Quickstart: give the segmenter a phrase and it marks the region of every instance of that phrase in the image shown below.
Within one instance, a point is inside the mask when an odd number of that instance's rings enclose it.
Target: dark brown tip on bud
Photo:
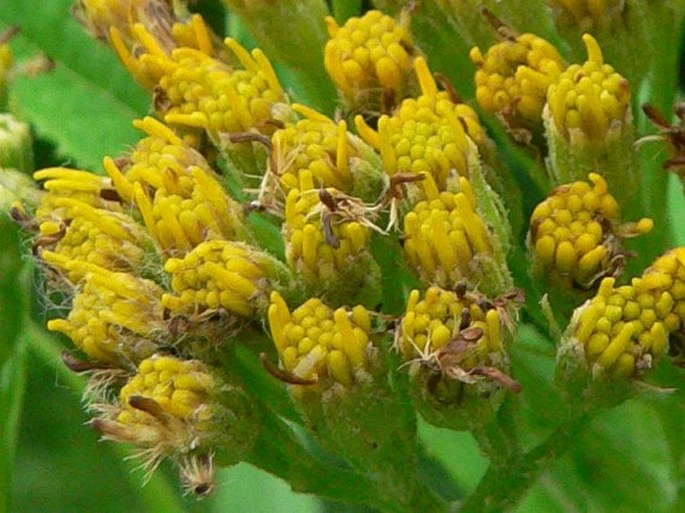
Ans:
[[[11,208],[10,212],[10,216],[23,230],[28,231],[36,231],[39,227],[37,222],[17,206]]]
[[[255,142],[262,144],[270,153],[272,150],[272,144],[270,138],[265,135],[251,132],[239,132],[235,133],[231,133],[227,139],[232,143]]]
[[[642,105],[642,110],[650,121],[657,126],[664,129],[670,129],[671,125],[661,114],[654,106],[648,103]]]
[[[82,360],[78,359],[72,355],[67,351],[62,351],[61,356],[63,362],[67,368],[76,373],[81,373],[90,371],[106,369],[111,368],[108,366],[97,363]]]
[[[295,385],[313,385],[317,383],[319,379],[305,379],[295,376],[291,373],[279,368],[270,361],[265,353],[261,352],[259,356],[263,366],[267,372],[277,379],[285,383]]]
[[[104,436],[108,436],[116,439],[120,432],[120,430],[116,422],[114,422],[98,418],[90,420],[89,425]]]
[[[449,96],[451,101],[456,104],[458,103],[462,103],[462,100],[459,94],[456,90],[447,76],[439,72],[433,73],[434,78],[439,85],[447,92]]]
[[[128,403],[131,407],[147,413],[161,421],[165,421],[167,416],[161,406],[153,399],[147,397],[134,395],[129,398]]]
[[[325,212],[322,216],[322,223],[325,242],[334,249],[338,249],[340,246],[340,242],[338,238],[333,231],[332,218],[330,212]]]
[[[100,197],[107,201],[111,201],[121,203],[122,199],[121,197],[115,189],[111,189],[107,188],[100,191]]]

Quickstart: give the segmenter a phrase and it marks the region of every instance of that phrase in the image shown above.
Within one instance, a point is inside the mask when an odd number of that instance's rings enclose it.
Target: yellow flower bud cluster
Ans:
[[[333,310],[317,298],[312,298],[291,312],[283,298],[275,291],[271,296],[271,305],[268,311],[269,327],[284,370],[297,381],[310,384],[335,382],[350,387],[364,378],[367,374],[371,352],[373,345],[370,339],[371,327],[371,319],[368,311],[361,306]]]
[[[577,309],[570,324],[572,331],[572,342],[583,348],[584,357],[593,377],[629,378],[639,376],[652,368],[655,363],[667,350],[669,332],[678,321],[672,312],[674,301],[669,292],[648,289],[639,278],[634,279],[630,285],[615,287],[615,278],[606,278],[601,282],[596,296]]]
[[[55,198],[50,203],[55,207],[63,209],[64,214],[56,221],[45,221],[40,223],[38,236],[35,242],[41,246],[40,257],[46,262],[61,269],[70,281],[74,284],[78,283],[90,267],[84,264],[90,264],[114,271],[131,271],[143,267],[145,262],[145,253],[143,249],[145,242],[145,234],[135,220],[126,214],[100,209],[71,198]],[[81,265],[67,265],[72,262],[79,262]]]
[[[281,85],[269,60],[261,50],[255,49],[250,53],[234,40],[227,38],[225,44],[237,57],[243,68],[237,69],[198,50],[184,47],[173,50],[169,56],[160,52],[144,54],[140,59],[144,65],[154,70],[159,77],[156,107],[167,123],[187,127],[204,129],[217,139],[220,133],[256,131],[270,134],[275,130],[273,106],[287,101]]]
[[[492,252],[489,233],[485,223],[476,211],[476,201],[469,181],[461,176],[460,180],[461,192],[455,193],[434,191],[427,193],[428,199],[418,202],[404,218],[404,253],[410,265],[418,274],[422,282],[429,284],[435,284],[445,288],[451,288],[465,280],[474,289],[483,277],[483,270],[478,260]]]
[[[309,108],[299,105],[293,105],[293,109],[305,117],[301,120],[276,131],[271,137],[272,147],[272,171],[278,178],[278,184],[284,196],[301,185],[299,175],[302,170],[308,170],[317,186],[325,188],[332,187],[351,195],[354,183],[350,167],[351,162],[360,158],[360,152],[365,143],[347,131],[346,121],[335,122],[329,118]]]
[[[285,218],[282,231],[286,244],[286,259],[295,275],[302,279],[312,294],[318,295],[328,293],[341,287],[351,292],[364,288],[366,280],[371,280],[375,277],[364,270],[370,265],[376,266],[369,252],[370,230],[363,220],[348,216],[344,210],[337,210],[334,190],[315,188],[314,180],[309,170],[301,170],[299,174],[300,180],[300,188],[290,190],[285,202]],[[322,195],[330,197],[330,201],[322,202]]]
[[[136,373],[120,391],[119,399],[122,409],[117,418],[118,422],[125,424],[146,424],[159,421],[149,413],[131,406],[132,398],[141,397],[154,401],[164,413],[178,419],[192,422],[198,427],[212,418],[211,395],[215,391],[216,381],[202,362],[191,360],[182,360],[175,357],[155,355],[140,362]]]
[[[489,113],[498,114],[513,128],[533,128],[541,126],[541,115],[547,96],[547,91],[550,85],[556,82],[566,66],[563,59],[553,45],[544,39],[529,33],[518,35],[515,39],[508,39],[494,45],[483,54],[477,46],[470,51],[470,57],[477,69],[475,76],[476,98],[480,106]]]
[[[685,247],[680,246],[669,251],[654,261],[650,267],[643,273],[641,283],[644,288],[655,292],[668,293],[673,299],[672,317],[667,318],[667,326],[671,332],[678,332],[681,338],[685,333]]]
[[[331,16],[325,19],[330,38],[324,47],[324,64],[326,69],[345,101],[352,107],[380,108],[384,91],[390,90],[394,98],[403,97],[411,80],[413,45],[408,28],[409,20],[407,15],[403,14],[399,23],[392,17],[372,9],[360,17],[350,17],[341,28]]]
[[[404,360],[410,362],[417,361],[449,377],[470,383],[477,379],[477,374],[472,372],[479,367],[502,364],[502,319],[498,310],[485,302],[481,302],[469,296],[460,296],[456,292],[435,287],[428,287],[422,299],[419,290],[413,290],[409,296],[396,343]]]
[[[630,107],[631,94],[627,80],[615,71],[613,67],[604,63],[602,52],[596,40],[589,34],[583,34],[583,40],[587,49],[588,59],[583,65],[573,64],[564,71],[555,83],[549,87],[547,94],[547,103],[553,128],[563,137],[571,142],[590,142],[597,141],[605,144],[607,139],[621,134],[623,127],[629,124],[632,117]]]
[[[204,240],[215,239],[243,239],[248,238],[241,206],[227,194],[204,157],[166,126],[150,117],[133,123],[150,135],[137,144],[123,173],[112,158],[105,158],[104,166],[121,197],[136,204],[150,234],[159,245],[165,256],[179,255],[191,250]]]
[[[647,233],[653,228],[652,219],[644,218],[636,223],[621,224],[620,208],[615,198],[609,193],[606,182],[600,174],[589,173],[589,182],[579,181],[556,187],[548,198],[538,205],[532,213],[530,224],[529,243],[534,254],[535,265],[542,275],[561,279],[570,286],[575,286],[585,289],[590,288],[601,278],[622,271],[626,256],[621,244],[621,238]]]
[[[164,342],[165,326],[163,320],[162,289],[154,282],[125,273],[114,272],[94,265],[89,267],[82,280],[82,286],[75,296],[67,319],[54,319],[47,322],[48,330],[61,332],[70,337],[76,346],[94,360],[102,363],[127,367],[131,362],[136,363],[149,356]],[[75,268],[83,265],[75,260],[65,265],[67,272],[75,272]]]
[[[219,408],[216,397],[221,385],[205,364],[196,360],[184,360],[171,356],[153,355],[139,363],[137,371],[121,389],[118,400],[113,404],[96,404],[101,415],[92,421],[92,425],[108,439],[130,443],[141,449],[141,456],[145,458],[144,466],[151,473],[165,456],[177,456],[184,485],[200,495],[209,492],[213,483],[213,473],[211,440],[215,435],[214,426]]]
[[[458,176],[469,176],[469,164],[478,159],[478,151],[472,140],[484,140],[485,136],[472,110],[465,105],[453,103],[446,91],[439,91],[424,59],[418,56],[413,63],[423,93],[417,98],[406,98],[391,116],[384,115],[379,119],[377,132],[371,129],[359,115],[355,119],[359,134],[380,152],[386,172],[391,176],[399,174],[431,176],[440,191],[449,190],[458,190]],[[422,199],[421,191],[410,195]]]
[[[163,269],[171,275],[171,286],[173,293],[165,293],[161,303],[174,314],[191,314],[200,313],[208,309],[224,309],[243,317],[249,317],[267,308],[270,292],[278,284],[282,272],[277,261],[268,255],[243,243],[220,240],[209,240],[200,244],[182,258],[169,258]]]

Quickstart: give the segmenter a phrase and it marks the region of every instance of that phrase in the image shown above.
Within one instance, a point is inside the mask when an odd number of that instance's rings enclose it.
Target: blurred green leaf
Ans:
[[[150,96],[137,86],[108,47],[93,40],[70,16],[71,0],[55,0],[50,2],[9,0],[4,2],[0,14],[0,27],[17,26],[22,32],[10,43],[20,62],[44,54],[56,64],[52,71],[19,78],[14,82],[10,96],[10,106],[17,116],[32,123],[39,136],[54,140],[59,152],[74,159],[69,165],[78,165],[99,172],[102,156],[109,154],[116,155],[139,138],[131,123],[132,119],[142,116],[149,108]]]

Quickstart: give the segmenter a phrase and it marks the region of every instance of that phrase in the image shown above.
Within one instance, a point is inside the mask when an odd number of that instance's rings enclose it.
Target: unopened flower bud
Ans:
[[[214,239],[244,240],[249,238],[241,206],[227,194],[204,158],[166,126],[151,118],[146,118],[133,124],[150,134],[137,144],[130,157],[130,164],[124,165],[123,173],[112,158],[105,158],[104,166],[122,198],[137,205],[147,229],[160,247],[165,257],[182,255],[204,241]]]
[[[605,278],[601,283],[596,295],[576,309],[558,348],[557,357],[557,378],[563,390],[571,400],[586,408],[594,405],[613,404],[622,400],[630,393],[629,380],[639,379],[652,369],[668,349],[669,324],[673,322],[672,313],[673,300],[669,294],[647,289],[637,277],[630,284],[616,287],[614,278]]]
[[[504,289],[511,286],[511,279],[506,268],[500,270],[499,262],[495,257],[493,235],[476,208],[476,200],[469,182],[466,178],[460,177],[461,191],[456,193],[448,192],[429,191],[430,180],[423,181],[427,199],[416,204],[403,220],[404,230],[403,249],[409,263],[419,276],[422,282],[428,285],[433,284],[449,289],[465,281],[470,289],[479,288],[483,293],[495,296]]]
[[[511,320],[506,307],[502,309],[478,294],[468,292],[460,293],[431,286],[423,295],[414,289],[409,296],[404,316],[396,334],[396,345],[404,362],[408,365],[415,404],[426,420],[436,425],[462,430],[481,425],[500,405],[505,387],[517,393],[521,388],[508,374],[508,360],[505,347],[506,331],[505,324]]]
[[[169,258],[163,269],[171,275],[171,292],[164,294],[162,304],[174,314],[194,314],[209,310],[214,311],[223,310],[240,317],[252,317],[267,310],[271,291],[276,289],[287,290],[290,283],[289,273],[283,264],[270,255],[242,243],[220,240],[210,240],[200,244],[182,258]]]
[[[384,98],[388,95],[395,101],[405,98],[415,85],[412,74],[413,54],[415,53],[408,28],[409,20],[407,11],[402,13],[399,22],[387,15],[372,9],[360,17],[350,17],[341,28],[331,16],[325,19],[330,38],[326,44],[324,51],[324,62],[326,70],[334,82],[348,109],[359,112],[379,113],[385,111]]]
[[[76,347],[98,362],[125,367],[152,355],[164,340],[166,332],[163,321],[163,308],[161,302],[163,290],[152,281],[136,277],[130,274],[110,271],[91,264],[82,279],[83,286],[76,294],[73,300],[70,313],[66,319],[54,319],[47,322],[48,330],[62,332],[72,339]],[[76,261],[70,261],[65,264],[67,273],[78,273],[83,264]]]
[[[634,166],[634,136],[630,103],[631,94],[627,80],[604,62],[602,52],[596,40],[590,34],[584,34],[583,39],[587,49],[588,59],[583,65],[575,64],[568,67],[548,90],[544,118],[547,138],[550,150],[549,163],[552,176],[557,184],[567,183],[584,178],[588,173],[600,169],[612,190],[619,192],[621,203],[625,206],[636,189],[637,175]]]
[[[107,439],[130,443],[139,448],[146,470],[151,473],[163,458],[171,458],[179,466],[183,484],[191,491],[203,495],[212,490],[213,460],[223,465],[236,463],[244,459],[251,449],[258,432],[258,427],[243,391],[222,381],[211,368],[196,360],[184,360],[170,356],[155,355],[140,362],[136,372],[122,388],[117,403],[94,405],[102,414],[91,423]]]
[[[316,189],[311,173],[307,170],[300,170],[300,188],[290,190],[285,203],[285,219],[282,230],[286,245],[286,258],[295,276],[301,279],[309,295],[326,296],[332,304],[360,303],[370,307],[376,305],[380,297],[380,269],[370,251],[371,232],[373,225],[365,219],[366,209],[358,200],[338,193],[333,189]]]
[[[413,64],[423,94],[417,98],[406,98],[391,116],[384,115],[378,120],[378,132],[371,129],[359,115],[355,119],[358,131],[362,137],[380,152],[385,170],[391,178],[395,175],[431,175],[439,191],[450,191],[459,190],[458,176],[469,176],[470,165],[477,165],[478,151],[473,141],[483,136],[481,126],[474,121],[469,111],[454,103],[446,91],[439,91],[424,59],[418,56]],[[424,198],[419,185],[412,184],[408,194],[409,205]]]
[[[590,289],[606,276],[616,276],[622,272],[627,255],[622,246],[622,239],[647,233],[653,228],[653,221],[647,217],[635,223],[622,224],[620,207],[614,196],[610,193],[603,177],[595,173],[589,173],[589,182],[579,181],[559,186],[553,190],[549,197],[535,208],[530,220],[529,245],[533,254],[533,275],[546,281],[553,294],[570,293],[574,287],[583,290]]]
[[[511,128],[538,129],[542,127],[541,114],[546,101],[548,87],[557,80],[565,66],[564,61],[555,47],[550,43],[534,34],[526,33],[511,39],[507,39],[490,47],[484,54],[477,46],[470,51],[470,56],[477,69],[475,76],[476,90],[476,98],[480,106],[489,113],[496,114]]]
[[[346,122],[342,121],[336,123],[331,119],[309,108],[295,104],[292,109],[305,117],[276,131],[271,137],[272,151],[269,170],[261,192],[261,202],[269,206],[275,201],[283,201],[291,190],[300,187],[299,174],[306,169],[311,175],[315,185],[321,188],[331,187],[369,203],[375,202],[381,194],[384,187],[384,175],[379,157],[373,149],[362,140],[348,131]],[[272,177],[278,181],[274,184],[269,181]]]
[[[622,0],[548,0],[548,2],[558,14],[562,24],[572,24],[579,27],[583,30],[587,30],[604,25],[613,18],[618,17],[624,7],[625,2]]]

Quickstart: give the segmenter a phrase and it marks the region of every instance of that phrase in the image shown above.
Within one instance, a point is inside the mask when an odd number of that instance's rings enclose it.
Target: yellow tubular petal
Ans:
[[[200,50],[207,55],[211,55],[213,52],[213,48],[210,35],[209,30],[202,16],[198,14],[194,14],[191,18],[191,25]]]
[[[116,165],[111,157],[105,157],[103,161],[103,166],[105,171],[112,181],[112,183],[119,195],[127,202],[131,202],[134,194],[133,184],[124,176]]]
[[[437,85],[424,58],[420,56],[414,60],[414,68],[421,90],[424,95],[431,96],[437,95],[438,91]]]

